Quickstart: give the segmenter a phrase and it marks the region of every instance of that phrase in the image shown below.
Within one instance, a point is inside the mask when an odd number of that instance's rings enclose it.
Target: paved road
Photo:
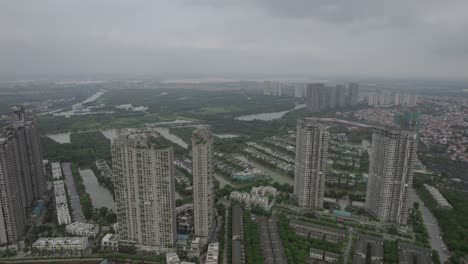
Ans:
[[[430,241],[431,248],[435,249],[438,253],[440,257],[441,263],[445,263],[448,259],[450,257],[450,253],[448,251],[444,251],[443,247],[447,248],[441,237],[441,232],[436,219],[430,211],[425,205],[423,201],[422,201],[417,193],[414,194],[415,202],[419,203],[419,207],[421,211],[423,219],[429,233]]]
[[[79,221],[83,222],[84,218],[80,202],[79,196],[77,192],[74,179],[72,173],[71,168],[71,164],[69,163],[62,163],[62,168],[64,175],[65,179],[65,183],[70,197],[70,203],[72,211],[72,217],[73,221]]]
[[[228,263],[227,259],[228,251],[227,253],[228,247],[228,239],[232,239],[230,238],[228,238],[228,227],[229,229],[228,222],[228,213],[230,209],[229,207],[225,207],[227,208],[226,211],[224,221],[225,233],[225,237],[224,241],[225,241],[224,245],[223,258],[223,263]]]
[[[232,242],[232,261],[231,259],[232,264],[239,264],[243,263],[243,258],[242,254],[243,250],[241,240],[243,239],[242,214],[242,210],[239,206],[235,205],[232,208],[232,237],[233,235]]]
[[[257,216],[257,221],[259,224],[260,228],[261,242],[262,252],[265,260],[265,264],[287,264],[286,256],[285,255],[283,245],[278,233],[277,222],[272,218],[268,218],[260,216]]]
[[[353,235],[354,231],[351,229],[349,229],[348,232],[348,240],[345,251],[344,252],[343,259],[343,263],[346,264],[348,261],[348,257],[350,253],[353,241]]]

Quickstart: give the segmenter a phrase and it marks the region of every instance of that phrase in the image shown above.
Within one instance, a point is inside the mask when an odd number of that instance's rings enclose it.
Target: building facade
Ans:
[[[88,237],[39,237],[32,245],[32,249],[33,253],[37,254],[46,255],[50,254],[57,255],[81,255],[85,254],[88,247]]]
[[[79,222],[77,221],[66,226],[66,233],[71,234],[69,235],[77,236],[93,238],[94,239],[98,235],[99,231],[99,226],[96,224],[87,223],[83,222]]]
[[[366,209],[380,221],[385,222],[401,224],[406,224],[408,216],[408,211],[411,204],[411,193],[414,168],[416,160],[417,142],[417,137],[415,132],[401,130],[388,128],[375,128],[372,138],[372,150],[370,159],[368,185],[367,186]]]
[[[70,212],[68,205],[64,182],[63,180],[58,180],[53,182],[54,191],[55,199],[56,211],[57,217],[57,221],[59,225],[67,225],[71,223],[71,219]]]
[[[323,202],[325,187],[326,167],[327,163],[329,134],[326,126],[318,121],[321,119],[306,118],[299,121],[297,126],[296,149],[295,174],[294,183],[294,194],[298,202],[300,207],[309,208],[323,208]]]
[[[43,162],[38,130],[36,122],[31,119],[26,119],[24,108],[21,106],[13,106],[14,118],[8,126],[4,128],[0,128],[0,183],[0,206],[2,210],[0,210],[0,244],[10,244],[14,243],[21,238],[25,229],[30,211],[35,201],[41,198],[46,190],[46,183],[44,175]]]
[[[309,111],[313,112],[317,112],[336,109],[341,109],[349,106],[353,106],[357,105],[359,97],[358,96],[358,92],[359,86],[355,83],[351,83],[347,86],[339,84],[335,86],[329,86],[322,83],[313,83],[307,85],[305,91],[305,96],[306,106]]]
[[[137,250],[155,252],[172,247],[176,239],[175,192],[174,177],[173,148],[156,133],[124,133],[119,134],[114,140],[111,147],[113,167],[113,180],[115,188],[115,196],[119,226],[120,243],[136,246]]]
[[[358,104],[359,100],[359,85],[356,83],[349,83],[348,86],[348,93],[347,97],[349,101],[348,104],[351,106],[355,106]]]
[[[10,134],[3,134],[0,140],[0,180],[2,184],[0,184],[0,245],[12,244],[22,237],[27,223],[22,191],[23,184],[22,177],[22,164],[19,142],[14,133]]]
[[[214,204],[213,181],[214,170],[213,169],[213,141],[210,130],[207,127],[196,129],[192,135],[192,152],[193,160],[192,164],[193,182],[193,204],[195,236],[204,237],[208,237],[214,226]]]

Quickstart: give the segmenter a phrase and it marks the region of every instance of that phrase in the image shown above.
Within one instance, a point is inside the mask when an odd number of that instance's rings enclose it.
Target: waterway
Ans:
[[[70,132],[66,132],[68,133],[61,133],[51,134],[47,134],[45,135],[58,143],[63,144],[67,143],[71,143],[70,138]]]
[[[239,135],[233,134],[229,134],[225,133],[227,134],[212,134],[215,136],[222,139],[227,138],[234,138],[239,137]]]
[[[272,169],[257,162],[248,159],[244,156],[240,156],[235,156],[238,158],[243,161],[248,163],[254,167],[259,169],[263,171],[269,176],[270,176],[272,180],[281,184],[287,183],[292,186],[294,182],[294,178],[286,174],[276,170]]]
[[[106,188],[104,186],[100,185],[94,173],[91,169],[79,169],[79,172],[83,180],[85,187],[86,191],[90,196],[92,200],[93,207],[96,208],[106,207],[113,210],[115,213],[115,208],[116,208],[114,200],[111,192]]]
[[[236,120],[247,121],[259,120],[268,121],[281,118],[282,117],[287,113],[305,107],[305,104],[299,104],[301,105],[297,105],[292,109],[285,111],[275,112],[246,115],[240,116],[235,118]]]
[[[180,146],[186,149],[188,148],[188,144],[183,141],[182,139],[175,135],[170,133],[169,130],[169,128],[165,127],[156,127],[158,128],[154,128],[154,130],[160,133],[163,137]]]
[[[103,95],[106,92],[104,91],[99,91],[97,92],[90,97],[83,101],[82,104],[90,103],[93,102]]]

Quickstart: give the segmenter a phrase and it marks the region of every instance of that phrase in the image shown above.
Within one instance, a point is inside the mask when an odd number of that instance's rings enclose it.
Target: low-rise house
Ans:
[[[32,245],[32,249],[34,254],[47,255],[51,254],[68,255],[83,255],[86,251],[88,247],[88,237],[41,237],[36,240]]]
[[[378,264],[383,263],[384,252],[383,245],[384,240],[381,238],[369,236],[361,235],[357,235],[355,243],[355,255],[353,259],[353,263],[361,263],[363,260],[365,264],[368,258],[373,264]]]
[[[51,162],[51,166],[52,172],[53,180],[59,180],[63,178],[60,162],[53,162],[52,164]]]
[[[297,234],[308,237],[313,237],[313,238],[327,241],[332,242],[339,242],[343,240],[346,236],[346,231],[341,229],[310,223],[298,220],[291,220],[289,225]]]
[[[101,243],[101,248],[104,250],[108,250],[117,252],[119,247],[119,236],[115,234],[109,233],[102,238]]]
[[[230,197],[231,201],[235,201],[240,203],[244,205],[248,208],[250,208],[253,206],[258,206],[264,209],[268,209],[268,199],[267,197],[263,197],[253,196],[249,193],[245,193],[236,191],[232,191],[234,192],[231,192]]]
[[[92,238],[94,238],[98,235],[99,231],[99,226],[94,224],[89,223],[79,222],[77,221],[66,226],[66,233],[76,236],[84,236]]]
[[[58,181],[54,181],[54,188],[55,200],[57,216],[57,220],[59,225],[65,224],[70,224],[71,222],[71,218],[68,205],[65,187],[63,180],[56,180]]]
[[[212,243],[208,245],[208,249],[206,259],[206,264],[218,264],[219,247],[219,243],[217,241],[216,243]]]
[[[310,251],[309,257],[314,260],[325,261],[323,262],[330,263],[336,263],[339,259],[340,255],[338,254],[322,250],[313,248],[311,248]]]
[[[444,196],[442,195],[438,189],[432,186],[425,184],[423,185],[432,197],[437,203],[439,207],[446,209],[453,209],[452,205],[448,202]]]
[[[277,189],[271,186],[260,186],[258,187],[253,187],[251,191],[251,195],[261,197],[267,197],[269,196],[276,197],[277,193]]]
[[[399,263],[402,264],[412,264],[414,263],[418,264],[422,263],[427,264],[432,264],[433,262],[432,257],[431,259],[432,254],[432,250],[429,248],[425,248],[404,242],[399,242],[398,245],[398,253]]]
[[[101,159],[102,160],[96,160],[95,165],[96,163],[96,166],[100,172],[101,176],[108,178],[112,178],[113,172],[110,167],[106,161]]]

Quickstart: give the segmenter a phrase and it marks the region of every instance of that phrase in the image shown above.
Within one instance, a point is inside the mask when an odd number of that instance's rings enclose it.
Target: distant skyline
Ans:
[[[180,0],[166,1],[144,0],[131,1],[119,0],[72,0],[66,1],[52,0],[32,1],[4,0],[0,5],[0,77],[5,76],[103,74],[132,74],[163,75],[167,73],[178,73],[207,75],[211,73],[236,74],[280,75],[297,74],[317,76],[343,76],[433,79],[456,79],[467,80],[468,58],[468,1],[406,0],[384,1],[361,0],[345,1],[298,0],[294,1],[272,0]]]

